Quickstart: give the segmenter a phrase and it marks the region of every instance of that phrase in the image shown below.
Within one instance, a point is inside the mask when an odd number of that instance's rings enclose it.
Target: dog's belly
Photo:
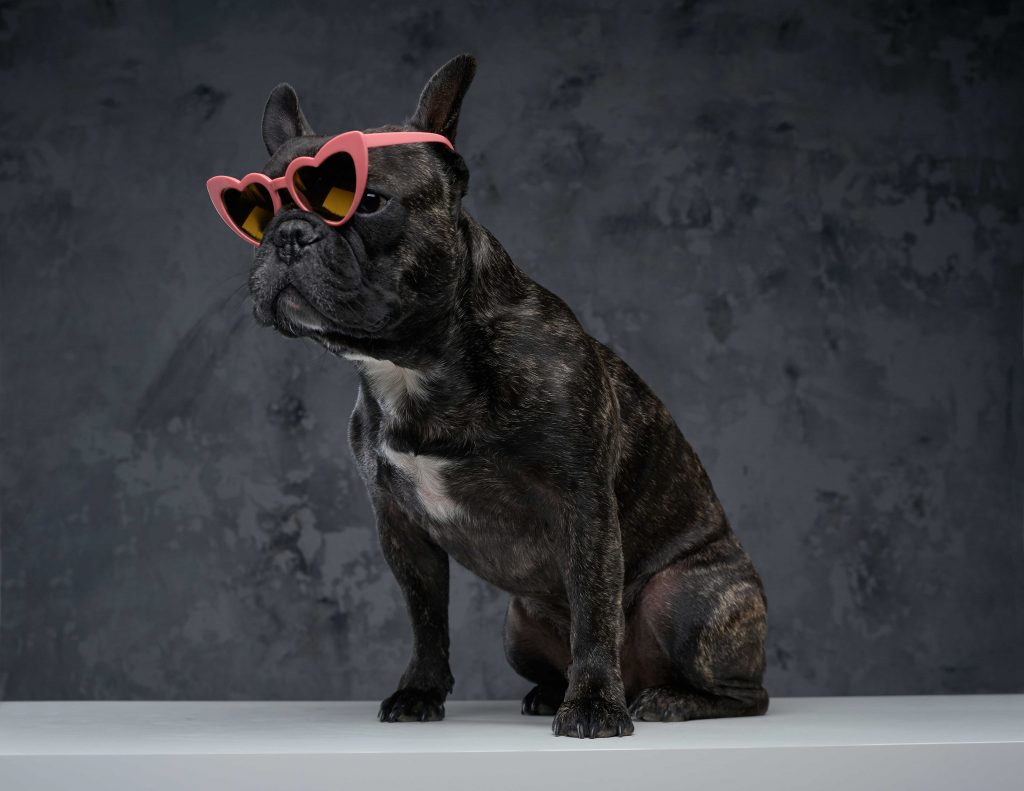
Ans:
[[[561,579],[549,537],[543,529],[543,519],[526,504],[522,495],[509,481],[484,470],[470,458],[453,458],[400,452],[385,444],[379,451],[389,471],[384,477],[388,494],[455,560],[488,582],[511,593],[552,595],[561,590]]]

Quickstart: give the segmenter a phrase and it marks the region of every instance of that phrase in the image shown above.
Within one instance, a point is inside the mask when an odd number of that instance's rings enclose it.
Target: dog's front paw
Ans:
[[[414,722],[439,721],[444,719],[445,714],[444,701],[445,693],[411,688],[404,688],[398,690],[382,702],[378,715],[379,720],[383,722]]]
[[[634,725],[624,705],[620,702],[610,700],[597,696],[576,700],[563,702],[556,713],[552,725],[552,730],[555,735],[583,738],[596,738],[633,735]]]

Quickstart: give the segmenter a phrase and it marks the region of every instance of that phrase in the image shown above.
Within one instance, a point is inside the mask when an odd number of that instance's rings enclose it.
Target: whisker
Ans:
[[[244,275],[248,275],[249,269],[247,269],[236,272],[228,275],[214,284],[214,286],[219,286],[233,278],[238,277]]]
[[[246,281],[237,286],[231,293],[228,298],[229,300],[247,287],[248,283]],[[244,299],[245,294],[242,298]]]

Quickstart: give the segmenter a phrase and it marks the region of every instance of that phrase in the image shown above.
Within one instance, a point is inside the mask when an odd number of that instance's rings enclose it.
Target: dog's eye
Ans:
[[[366,191],[363,196],[356,212],[366,214],[373,213],[379,210],[385,203],[387,199],[371,191]]]

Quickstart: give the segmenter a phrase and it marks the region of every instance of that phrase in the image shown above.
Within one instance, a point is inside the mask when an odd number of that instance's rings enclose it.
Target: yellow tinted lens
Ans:
[[[227,189],[221,195],[228,214],[236,226],[244,233],[257,241],[262,241],[264,230],[274,215],[273,203],[269,192],[262,184],[249,184],[244,190]]]
[[[314,212],[329,220],[341,220],[348,214],[355,196],[356,174],[354,162],[349,154],[341,152],[329,157],[315,167],[304,167],[297,170],[294,180],[294,186]]]

